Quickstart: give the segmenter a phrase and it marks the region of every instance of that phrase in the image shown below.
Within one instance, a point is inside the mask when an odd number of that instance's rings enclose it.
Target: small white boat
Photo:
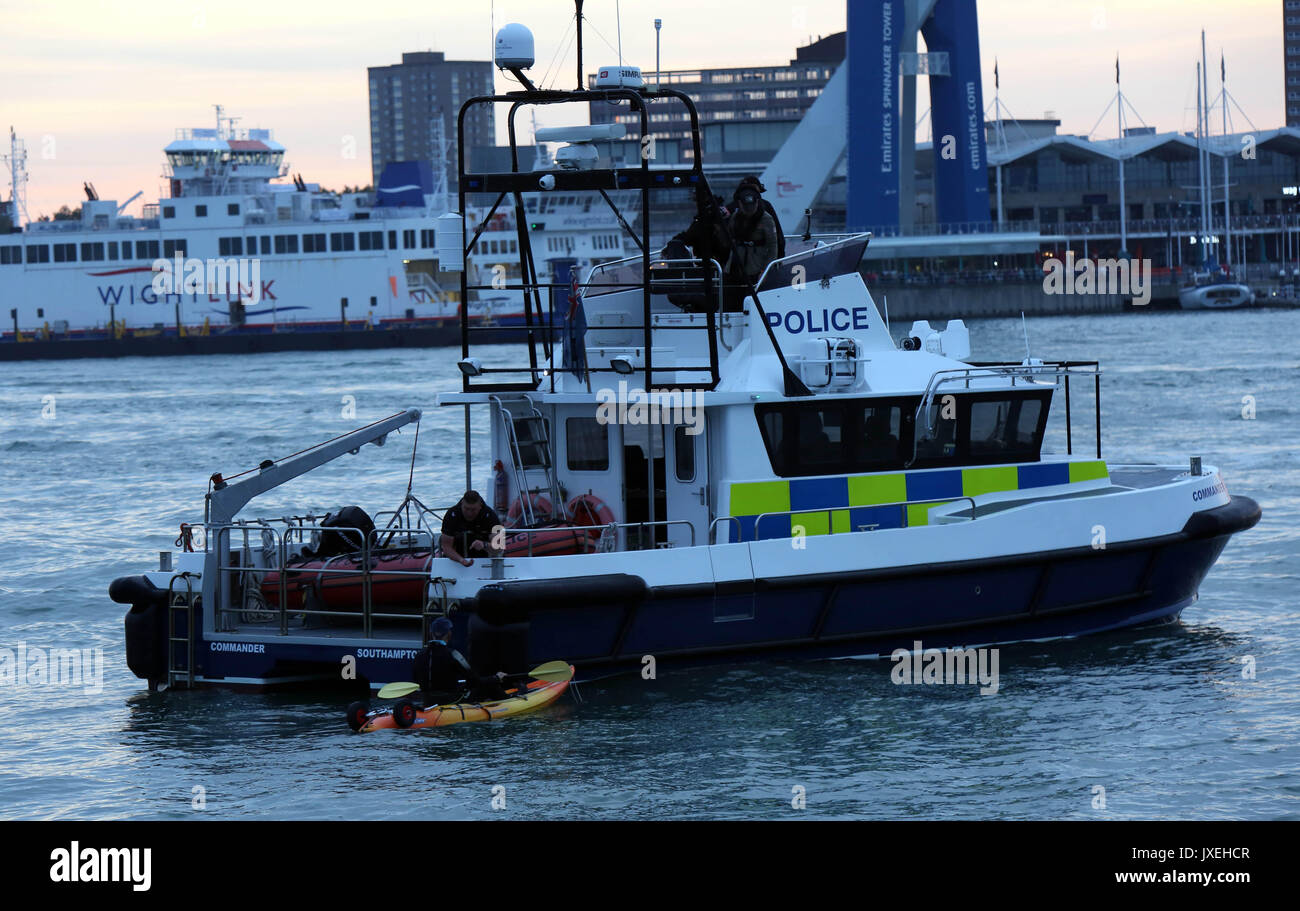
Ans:
[[[1253,290],[1247,285],[1229,280],[1205,281],[1199,274],[1197,283],[1180,289],[1179,300],[1181,308],[1186,310],[1207,309],[1229,309],[1249,306],[1254,302]]]

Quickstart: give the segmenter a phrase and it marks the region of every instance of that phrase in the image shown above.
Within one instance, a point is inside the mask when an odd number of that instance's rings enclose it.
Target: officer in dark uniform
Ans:
[[[444,704],[460,701],[468,692],[469,698],[485,700],[508,698],[501,684],[503,674],[484,678],[477,676],[460,652],[449,645],[453,625],[446,617],[438,617],[430,626],[431,641],[415,655],[413,670],[414,680],[421,688],[425,706]]]
[[[467,567],[473,564],[472,554],[493,555],[491,542],[496,530],[503,526],[499,516],[487,505],[476,491],[468,490],[458,504],[445,512],[439,544],[443,555]]]

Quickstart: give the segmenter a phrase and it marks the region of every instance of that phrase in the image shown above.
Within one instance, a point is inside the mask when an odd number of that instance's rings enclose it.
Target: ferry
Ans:
[[[0,235],[0,297],[9,303],[8,319],[0,333],[0,357],[83,352],[85,345],[31,345],[8,349],[5,342],[134,341],[140,353],[243,350],[232,339],[259,335],[263,340],[243,343],[246,350],[263,350],[274,335],[284,348],[305,345],[311,335],[328,334],[329,347],[348,347],[364,339],[356,330],[443,330],[420,337],[439,344],[459,343],[460,290],[447,289],[434,252],[438,218],[447,212],[445,160],[388,163],[374,192],[331,193],[290,173],[285,148],[267,129],[239,129],[218,105],[216,127],[182,129],[164,149],[169,197],[143,205],[141,216],[123,214],[140,193],[123,203],[101,198],[90,182],[76,219],[22,223],[19,188],[26,181],[22,143],[11,131],[12,232]],[[487,235],[467,267],[483,279],[469,301],[468,316],[475,325],[507,327],[523,323],[522,294],[501,289],[518,275],[512,211],[497,213],[485,228]],[[546,243],[569,258],[562,272],[626,254],[619,231],[592,233],[583,200],[572,197],[532,203],[525,217],[549,220]],[[186,265],[203,265],[202,281],[187,287],[181,282]],[[190,345],[149,346],[149,340],[187,338]],[[160,264],[178,281],[158,287]],[[537,167],[550,165],[542,145]],[[480,212],[465,214],[472,224]]]
[[[289,456],[210,475],[201,520],[181,529],[180,549],[161,553],[157,568],[113,581],[109,596],[125,606],[127,664],[150,687],[268,687],[344,677],[370,689],[411,679],[411,661],[438,617],[452,621],[454,642],[480,673],[510,672],[560,658],[582,679],[646,665],[891,655],[895,649],[970,647],[1061,638],[1177,621],[1232,536],[1260,520],[1258,504],[1228,490],[1223,470],[1191,455],[1160,465],[1102,457],[1099,364],[1089,361],[976,362],[961,320],[939,330],[919,321],[896,342],[858,268],[871,235],[793,237],[755,282],[738,278],[718,259],[682,257],[651,243],[652,196],[689,194],[706,226],[721,217],[701,165],[699,119],[690,97],[666,86],[644,85],[635,67],[604,67],[590,90],[540,91],[528,82],[532,36],[513,23],[498,36],[497,64],[517,75],[525,91],[470,99],[464,106],[542,107],[600,100],[621,105],[644,136],[652,119],[675,112],[690,123],[695,156],[681,166],[611,166],[578,147],[563,157],[586,165],[479,173],[459,164],[459,222],[445,216],[437,239],[443,266],[461,259],[460,295],[477,290],[470,264],[485,236],[465,214],[477,205],[525,211],[525,199],[595,192],[610,228],[633,238],[638,252],[557,283],[525,217],[514,222],[526,330],[513,345],[486,345],[484,328],[461,319],[460,391],[440,395],[435,407],[464,409],[466,428],[481,419],[491,431],[487,452],[464,442],[465,484],[490,476],[484,496],[503,519],[492,552],[465,565],[439,552],[441,520],[451,503],[427,505],[412,487],[400,504],[367,503],[365,463],[356,461],[356,502],[329,515],[251,515],[254,499],[328,463],[388,442],[423,419],[414,407]],[[607,194],[629,193],[642,217],[633,226]],[[1091,391],[1093,419],[1087,440],[1073,425]],[[1064,409],[1063,440],[1047,438],[1051,410]],[[545,321],[557,300],[564,303],[561,324]],[[573,146],[591,140],[575,127]]]

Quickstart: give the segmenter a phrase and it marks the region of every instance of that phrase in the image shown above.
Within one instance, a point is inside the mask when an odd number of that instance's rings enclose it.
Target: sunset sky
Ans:
[[[367,67],[399,62],[402,51],[439,50],[456,59],[489,59],[493,5],[484,0],[456,4],[402,1],[381,3],[224,0],[219,4],[178,0],[60,0],[54,4],[0,0],[0,130],[12,124],[29,151],[28,211],[31,219],[82,199],[81,182],[92,181],[105,200],[145,192],[128,212],[163,195],[162,150],[179,127],[214,126],[213,104],[220,103],[246,127],[272,128],[294,172],[329,187],[370,183]],[[1219,49],[1226,53],[1229,91],[1258,129],[1283,125],[1282,0],[1142,0],[1135,2],[979,0],[981,55],[986,105],[992,102],[994,57],[999,61],[1003,102],[1017,117],[1034,118],[1053,111],[1069,134],[1091,131],[1114,92],[1114,59],[1120,54],[1126,94],[1146,123],[1161,129],[1195,129],[1194,67],[1204,26],[1211,65],[1211,95],[1217,94]],[[621,15],[623,58],[653,72],[655,41],[653,18],[663,18],[662,61],[664,69],[785,63],[801,43],[845,28],[846,0],[806,0],[800,3],[718,0],[622,0]],[[520,20],[535,32],[538,63],[530,75],[550,86],[573,86],[574,52],[552,64],[574,9],[568,0],[508,0],[495,3],[495,25]],[[617,60],[618,24],[613,0],[586,0],[586,69]],[[1109,115],[1095,136],[1115,136],[1114,117]],[[1234,109],[1237,130],[1249,126]],[[7,171],[0,197],[9,197]],[[501,91],[514,84],[498,78]]]

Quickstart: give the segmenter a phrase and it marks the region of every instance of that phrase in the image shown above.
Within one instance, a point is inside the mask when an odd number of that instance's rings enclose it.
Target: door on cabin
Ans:
[[[703,409],[696,412],[697,422],[665,425],[658,429],[663,433],[666,452],[665,465],[665,476],[667,518],[673,522],[665,530],[666,540],[674,547],[709,544],[708,463]]]

